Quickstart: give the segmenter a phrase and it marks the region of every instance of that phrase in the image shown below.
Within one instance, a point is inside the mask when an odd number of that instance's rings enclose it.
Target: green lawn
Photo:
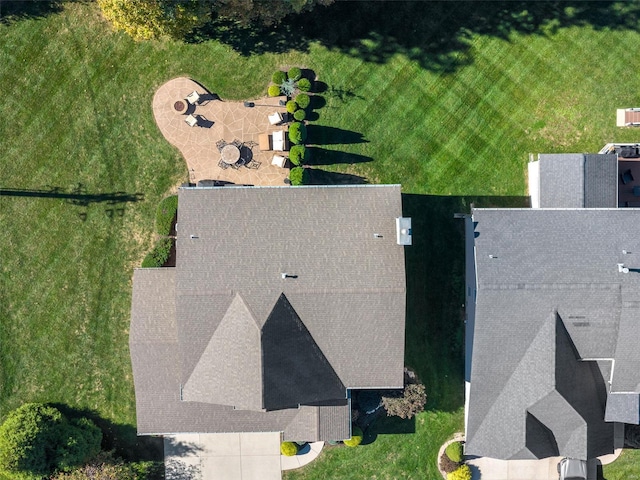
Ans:
[[[0,198],[0,260],[0,416],[26,401],[56,402],[78,410],[92,410],[110,430],[110,442],[137,458],[151,453],[135,449],[135,407],[127,341],[132,271],[152,245],[154,208],[158,201],[188,177],[180,154],[167,144],[154,124],[150,103],[156,88],[170,78],[189,75],[226,99],[248,99],[264,93],[273,69],[295,65],[312,69],[326,86],[318,102],[318,118],[309,129],[315,182],[403,183],[405,213],[414,217],[414,245],[407,249],[408,302],[406,360],[427,384],[429,411],[417,417],[414,434],[385,434],[398,428],[393,422],[381,422],[376,441],[355,450],[332,448],[316,463],[286,478],[435,478],[435,454],[440,443],[462,426],[462,339],[463,255],[462,223],[453,219],[453,212],[468,210],[470,202],[494,205],[520,204],[524,195],[526,163],[530,152],[596,151],[607,141],[637,141],[638,132],[615,128],[615,108],[640,105],[636,52],[640,50],[640,34],[632,29],[595,28],[587,21],[562,19],[561,29],[543,28],[544,34],[528,34],[527,22],[482,22],[460,10],[470,7],[454,1],[455,8],[429,2],[395,3],[393,15],[381,16],[379,7],[364,2],[332,6],[367,21],[324,24],[320,17],[307,16],[309,36],[296,38],[232,36],[190,44],[167,41],[137,43],[110,30],[93,4],[69,4],[57,12],[0,23],[0,116],[0,188],[14,190]],[[395,29],[396,38],[385,30],[388,17],[413,25],[413,30]],[[505,17],[497,10],[483,13],[488,19]],[[434,8],[439,5],[441,16],[414,9]],[[617,474],[615,464],[605,470],[613,480]],[[495,9],[495,4],[483,3],[481,9]]]

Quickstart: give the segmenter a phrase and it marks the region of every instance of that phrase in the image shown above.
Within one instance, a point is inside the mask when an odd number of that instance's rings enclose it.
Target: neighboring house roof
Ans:
[[[402,215],[400,186],[375,186],[270,188],[242,187],[179,189],[176,268],[135,270],[132,307],[131,348],[138,413],[138,430],[140,434],[191,432],[258,431],[284,431],[287,438],[300,440],[339,439],[349,436],[350,414],[346,388],[401,388],[403,384],[405,288],[403,247],[396,244],[395,218]],[[148,332],[163,331],[164,338],[148,337]]]
[[[467,237],[475,248],[476,298],[473,325],[473,339],[465,453],[504,459],[542,458],[556,455],[587,459],[613,451],[613,424],[606,421],[621,421],[639,417],[637,397],[640,392],[640,264],[640,212],[632,209],[475,209],[471,218],[473,234]],[[624,392],[629,395],[609,403],[612,395]],[[630,267],[630,273],[619,272],[618,263]]]
[[[540,194],[540,208],[616,208],[618,200],[617,196],[618,172],[617,155],[613,154],[539,154]]]

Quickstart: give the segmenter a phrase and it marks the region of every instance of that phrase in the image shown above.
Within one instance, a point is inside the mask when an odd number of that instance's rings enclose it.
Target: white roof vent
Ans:
[[[396,224],[397,244],[402,245],[412,245],[412,235],[411,218],[403,217],[397,217],[396,220]]]

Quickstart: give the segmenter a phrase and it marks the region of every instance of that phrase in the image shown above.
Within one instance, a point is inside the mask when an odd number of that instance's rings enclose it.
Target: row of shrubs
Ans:
[[[310,80],[306,78],[302,78],[302,73],[301,69],[297,67],[293,67],[287,73],[279,70],[273,73],[272,78],[273,85],[268,87],[268,96],[275,97],[281,95],[292,96],[296,89],[303,92],[308,92],[311,88],[311,84]]]
[[[156,227],[156,232],[160,237],[156,242],[153,249],[144,257],[142,264],[142,268],[153,268],[162,267],[168,260],[174,243],[174,239],[168,237],[172,232],[176,221],[178,204],[178,195],[172,195],[163,199],[159,204],[157,208],[155,221]]]
[[[463,446],[461,442],[457,441],[448,445],[445,450],[445,453],[440,460],[440,467],[447,475],[447,480],[471,480],[472,475],[469,466],[464,463],[464,459]]]

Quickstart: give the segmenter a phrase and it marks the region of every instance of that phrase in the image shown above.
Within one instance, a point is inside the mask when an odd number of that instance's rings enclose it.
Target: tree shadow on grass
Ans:
[[[58,13],[62,10],[61,1],[29,1],[25,0],[13,1],[0,1],[0,2],[0,24],[10,24],[20,20],[31,18],[41,18],[47,15]]]
[[[329,145],[346,144],[369,143],[369,141],[365,139],[361,133],[342,129],[334,127],[315,125],[307,125],[307,142],[312,145]]]
[[[372,157],[340,151],[328,150],[316,147],[308,147],[307,149],[309,157],[306,163],[311,166],[343,164],[353,164],[373,161]]]
[[[316,7],[311,12],[285,17],[279,25],[270,28],[242,27],[227,19],[217,19],[193,35],[190,41],[202,41],[214,37],[244,55],[288,52],[293,49],[308,52],[312,43],[317,42],[328,48],[368,62],[385,63],[399,53],[419,63],[421,67],[435,71],[450,72],[472,62],[471,39],[475,33],[508,40],[512,33],[547,35],[560,28],[589,25],[597,29],[622,29],[637,30],[640,22],[640,4],[637,0],[613,2],[593,1],[486,1],[469,0],[456,2],[446,1],[417,2],[413,1],[349,2],[338,1],[327,7]]]
[[[163,440],[161,437],[143,436],[137,436],[136,428],[131,425],[118,424],[102,417],[96,412],[92,410],[75,408],[64,404],[58,404],[54,403],[51,405],[58,409],[65,415],[70,418],[77,418],[86,417],[90,419],[101,429],[103,434],[102,449],[106,451],[115,450],[115,455],[128,461],[151,461],[162,462],[164,458]]]
[[[332,172],[315,168],[307,169],[309,176],[308,185],[338,185],[361,184],[365,184],[369,183],[366,178],[357,175]]]
[[[447,411],[456,411],[463,405],[464,377],[464,275],[465,269],[464,220],[454,218],[454,213],[469,213],[472,201],[478,207],[525,207],[529,205],[529,197],[457,197],[402,194],[403,216],[412,218],[412,245],[405,248],[405,257],[407,292],[405,348],[405,364],[413,369],[426,387],[427,399],[426,408]]]

